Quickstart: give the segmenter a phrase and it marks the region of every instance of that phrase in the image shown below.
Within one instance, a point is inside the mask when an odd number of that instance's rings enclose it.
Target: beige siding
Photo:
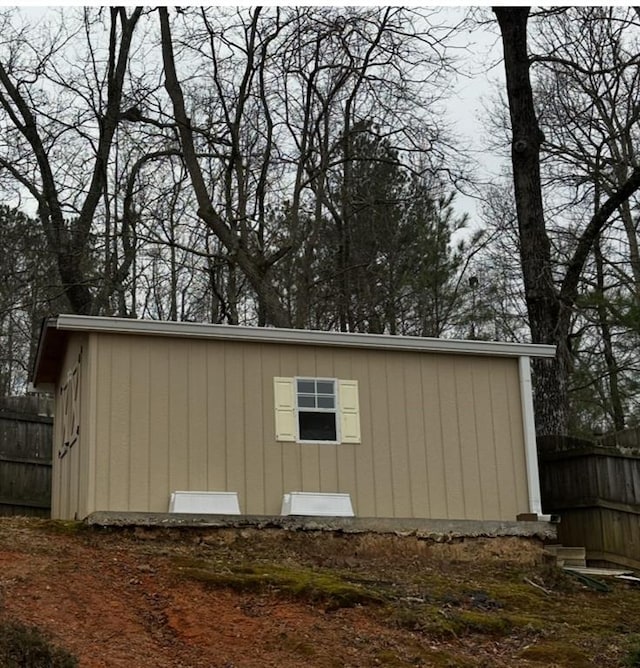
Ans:
[[[169,348],[163,340],[151,338],[144,342],[144,347],[148,348],[149,360],[147,375],[150,392],[149,406],[136,406],[138,413],[137,419],[149,421],[149,442],[148,447],[149,459],[146,471],[138,473],[138,481],[148,476],[149,486],[148,509],[165,509],[167,503],[167,491],[170,487],[169,465],[170,457],[169,427],[170,419],[170,402],[171,382],[169,362]],[[100,348],[100,358],[103,353],[103,348],[109,348],[108,339]],[[98,440],[98,447],[109,447],[102,443]],[[101,509],[98,503],[95,509]]]
[[[209,458],[208,453],[208,419],[207,396],[207,367],[203,362],[206,358],[206,344],[201,341],[190,343],[189,354],[189,368],[188,375],[191,380],[190,385],[188,411],[189,455],[188,460],[188,484],[190,488],[202,490],[207,488],[208,482]]]
[[[136,447],[128,448],[129,467],[130,471],[139,471],[143,473],[137,477],[137,484],[130,486],[128,506],[133,507],[148,507],[150,500],[150,479],[148,474],[150,461],[150,434],[152,427],[149,419],[139,420],[135,419],[135,413],[128,412],[127,418],[129,427],[130,443],[137,443]],[[129,398],[130,405],[134,396],[139,409],[148,413],[148,408],[151,398],[151,387],[149,380],[150,348],[146,347],[138,352],[130,358],[130,382],[131,394]]]
[[[202,366],[206,369],[207,386],[205,410],[207,414],[208,431],[206,437],[208,459],[206,468],[208,489],[224,491],[228,488],[226,471],[227,467],[226,445],[227,439],[225,375],[225,367],[224,354],[226,342],[219,342],[218,346],[205,345],[205,362]]]
[[[87,417],[89,413],[89,386],[87,370],[87,336],[75,336],[67,347],[61,370],[60,378],[55,390],[56,402],[52,459],[52,518],[64,517],[69,518],[82,517],[86,514],[87,490],[87,483],[90,473],[86,433]],[[77,368],[79,388],[78,397],[75,407],[77,411],[80,428],[77,439],[71,447],[65,449],[63,441],[64,403],[61,399],[61,389],[67,382],[68,374]]]
[[[140,351],[134,351],[128,346],[124,346],[119,349],[111,351],[108,363],[112,373],[111,382],[107,388],[108,394],[109,413],[103,417],[108,425],[109,440],[107,449],[99,441],[98,452],[106,450],[107,468],[109,475],[109,482],[107,486],[107,502],[113,510],[126,510],[131,507],[131,498],[132,492],[142,476],[137,475],[134,486],[132,476],[137,474],[131,469],[131,456],[134,448],[130,448],[133,401],[141,408],[134,412],[141,412],[142,406],[141,398],[134,395],[132,362]]]
[[[430,517],[428,470],[426,451],[428,439],[425,432],[425,422],[424,418],[421,375],[420,367],[404,367],[404,388],[400,396],[403,402],[401,414],[406,424],[406,438],[407,456],[410,463],[408,474],[408,487],[410,494],[410,516]]]
[[[349,492],[358,516],[497,519],[512,520],[520,512],[528,512],[528,502],[517,359],[426,353],[329,348],[268,343],[244,343],[101,334],[90,336],[95,374],[92,421],[86,428],[93,441],[85,447],[96,463],[80,511],[109,510],[167,511],[171,490],[238,491],[243,514],[279,514],[284,491]],[[359,381],[361,443],[354,444],[303,444],[275,441],[274,378],[306,375]],[[57,488],[59,516],[69,516],[75,502],[70,483],[60,480]],[[73,348],[66,355],[72,361]]]

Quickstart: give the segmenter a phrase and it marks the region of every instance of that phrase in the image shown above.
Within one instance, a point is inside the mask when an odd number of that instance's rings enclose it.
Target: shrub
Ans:
[[[78,664],[77,659],[63,649],[56,647],[38,628],[27,626],[19,623],[5,622],[0,624],[0,665],[4,668],[77,668]]]

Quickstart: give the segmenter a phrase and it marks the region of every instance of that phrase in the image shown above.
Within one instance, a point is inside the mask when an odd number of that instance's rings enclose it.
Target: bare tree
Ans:
[[[430,168],[439,167],[445,145],[436,124],[428,122],[419,88],[430,83],[411,78],[418,68],[416,49],[432,40],[429,76],[445,67],[438,40],[426,30],[412,28],[410,14],[402,10],[309,9],[258,10],[231,12],[187,11],[171,22],[168,9],[159,9],[166,83],[180,134],[180,144],[198,203],[198,215],[219,240],[232,265],[240,270],[254,290],[259,324],[304,327],[316,281],[308,270],[319,230],[329,217],[341,231],[338,246],[341,257],[340,277],[348,281],[349,252],[348,207],[344,194],[336,196],[335,184],[346,180],[354,157],[349,147],[363,122],[391,138],[407,155],[429,147]],[[287,255],[296,256],[285,288],[295,294],[283,294],[284,285],[277,286],[273,268]],[[287,235],[275,225],[280,210],[286,210]],[[196,68],[201,90],[211,91],[207,99],[187,74]],[[344,316],[338,326],[350,328]],[[190,99],[198,99],[198,106],[190,106]]]
[[[41,228],[31,219],[19,211],[6,206],[0,206],[0,271],[2,278],[0,285],[0,396],[16,394],[25,390],[35,353],[36,332],[40,319],[52,310],[56,309],[62,299],[54,259],[42,248],[45,242]]]
[[[532,338],[535,343],[551,343],[557,345],[557,354],[553,363],[539,363],[536,367],[536,386],[535,390],[537,429],[540,434],[565,434],[568,429],[568,382],[570,363],[569,337],[573,310],[576,302],[581,275],[594,243],[613,215],[640,187],[640,168],[634,166],[623,182],[616,185],[585,224],[578,230],[575,246],[558,285],[554,281],[552,252],[543,204],[540,170],[540,152],[544,137],[538,122],[531,82],[531,59],[528,52],[527,29],[530,8],[494,7],[502,36],[512,137],[511,153],[525,295]]]
[[[3,15],[3,55],[0,61],[0,102],[7,130],[0,151],[0,168],[26,190],[37,203],[38,214],[50,250],[56,258],[58,269],[70,307],[77,313],[90,313],[100,309],[103,295],[91,288],[95,283],[91,255],[95,220],[101,215],[110,218],[103,208],[107,199],[114,138],[122,116],[130,54],[135,29],[142,13],[141,7],[129,12],[123,8],[110,8],[108,14],[104,47],[91,36],[97,28],[104,34],[102,12],[96,20],[86,10],[82,23],[69,35],[63,23],[52,40],[40,45],[30,42],[33,33],[20,32],[16,35],[8,14]],[[69,59],[68,40],[77,39],[82,32],[87,37],[81,66]],[[127,270],[132,257],[127,253],[113,266],[109,260],[104,268],[116,283]],[[126,239],[126,217],[118,233]],[[74,103],[66,107],[72,96]]]
[[[179,128],[180,142],[185,162],[190,175],[198,205],[198,215],[215,234],[247,277],[264,307],[269,322],[277,326],[284,327],[290,324],[287,314],[273,285],[268,280],[269,269],[285,251],[280,249],[274,254],[267,255],[261,247],[257,247],[250,236],[251,230],[241,198],[240,220],[226,220],[219,209],[214,204],[198,156],[192,123],[187,113],[182,87],[178,79],[171,30],[167,8],[159,8],[162,39],[162,50],[165,73],[165,85],[173,105],[174,115]],[[260,10],[256,8],[246,31],[250,59],[254,57],[255,39]],[[239,140],[236,131],[231,147],[230,170],[242,171],[242,157],[237,144]],[[244,88],[240,92],[240,100],[236,107],[236,125],[242,110],[243,98],[249,94],[246,88],[249,78],[254,73],[248,68]],[[229,124],[233,131],[236,126],[230,120]]]

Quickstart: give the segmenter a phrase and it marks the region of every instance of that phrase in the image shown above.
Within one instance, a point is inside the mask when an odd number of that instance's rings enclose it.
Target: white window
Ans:
[[[339,442],[338,435],[336,384],[335,379],[296,378],[296,396],[298,440],[315,442],[320,441]]]
[[[360,443],[358,387],[357,381],[307,377],[289,378],[275,377],[274,383],[276,438],[279,441],[289,441],[321,443]]]

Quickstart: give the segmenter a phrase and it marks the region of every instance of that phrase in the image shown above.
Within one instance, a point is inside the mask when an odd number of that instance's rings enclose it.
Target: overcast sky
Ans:
[[[491,102],[504,87],[504,75],[501,46],[497,25],[484,26],[478,26],[465,31],[460,35],[459,66],[460,71],[454,92],[449,100],[448,109],[457,130],[456,136],[465,144],[476,163],[476,178],[482,182],[494,182],[505,167],[505,160],[489,146],[491,140],[489,122]],[[474,218],[480,217],[481,203],[470,196],[459,195],[459,206]],[[462,21],[468,14],[469,7],[447,7],[446,14],[451,16],[452,21]],[[484,7],[486,18],[491,19],[489,9]]]
[[[501,46],[496,27],[471,26],[456,36],[457,47],[452,52],[457,56],[459,74],[447,106],[447,120],[452,126],[452,134],[461,147],[465,146],[469,154],[476,163],[475,176],[480,182],[494,182],[504,165],[504,161],[488,148],[489,140],[487,123],[490,98],[495,95],[504,80],[501,58]],[[32,20],[45,20],[53,15],[56,9],[65,6],[80,6],[98,3],[65,2],[47,5],[31,3],[21,6],[21,11]],[[474,198],[470,190],[465,188],[467,195],[460,193],[457,198],[457,210],[470,214],[472,227],[479,225],[482,203]],[[469,13],[470,7],[457,6],[453,5],[442,7],[443,3],[437,3],[441,9],[444,22],[453,26],[461,22]],[[436,3],[422,3],[410,2],[409,5],[435,7]],[[343,4],[335,1],[299,3],[302,4]],[[488,7],[483,7],[485,18],[491,20],[491,14]],[[15,4],[0,0],[0,7]],[[220,2],[214,4],[237,5],[232,2]],[[262,4],[289,4],[269,2]],[[114,2],[102,5],[118,4]],[[370,4],[361,2],[357,4]]]

